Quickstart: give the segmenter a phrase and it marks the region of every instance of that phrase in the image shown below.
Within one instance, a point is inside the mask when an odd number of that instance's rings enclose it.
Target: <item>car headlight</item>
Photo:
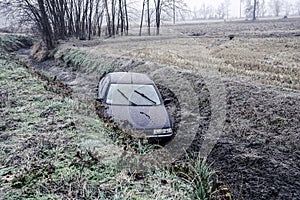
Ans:
[[[156,135],[164,134],[168,134],[172,133],[172,129],[171,128],[167,128],[165,129],[154,129],[153,133]]]

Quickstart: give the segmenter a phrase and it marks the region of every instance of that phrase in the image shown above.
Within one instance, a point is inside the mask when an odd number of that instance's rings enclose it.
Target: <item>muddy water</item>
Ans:
[[[142,60],[109,56],[102,56],[102,61],[114,71],[129,71],[146,73],[154,80],[163,96],[173,98],[173,102],[168,108],[176,123],[177,134],[173,140],[166,145],[169,155],[174,159],[178,158],[186,151],[199,153],[203,156],[208,156],[208,160],[213,163],[213,167],[220,172],[220,179],[228,185],[237,199],[299,199],[300,193],[300,110],[300,93],[296,91],[284,91],[280,89],[234,80],[222,80],[216,72],[183,70],[173,66],[167,66],[155,63],[146,62]],[[74,91],[73,95],[82,98],[92,99],[96,97],[96,89],[98,81],[101,75],[101,71],[89,70],[85,68],[75,71],[71,68],[65,68],[55,65],[54,61],[49,61],[42,63],[33,63],[36,68],[69,85]],[[28,52],[21,52],[24,56]]]

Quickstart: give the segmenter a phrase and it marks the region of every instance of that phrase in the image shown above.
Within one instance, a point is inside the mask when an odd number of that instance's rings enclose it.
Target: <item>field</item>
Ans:
[[[72,97],[79,100],[88,102],[95,98],[97,83],[102,74],[109,71],[131,71],[147,73],[157,84],[163,96],[172,98],[173,102],[168,108],[176,123],[175,127],[177,134],[174,139],[165,145],[165,149],[169,152],[169,156],[161,161],[170,159],[174,160],[181,159],[186,150],[191,156],[199,154],[207,158],[213,169],[217,170],[220,179],[229,188],[235,199],[299,199],[300,155],[300,92],[300,22],[299,18],[290,19],[262,20],[255,22],[245,21],[202,23],[172,25],[163,27],[161,36],[148,36],[138,37],[133,35],[126,37],[121,37],[83,41],[70,40],[62,43],[58,49],[53,53],[55,59],[41,63],[32,62],[35,68],[45,73],[49,77],[64,83],[72,89]],[[27,57],[28,52],[23,50],[18,53]],[[179,196],[185,194],[178,192]]]

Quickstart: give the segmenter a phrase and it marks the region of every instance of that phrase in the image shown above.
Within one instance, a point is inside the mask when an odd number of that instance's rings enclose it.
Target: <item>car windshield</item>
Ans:
[[[160,105],[161,103],[160,99],[154,86],[155,85],[150,85],[128,84],[111,84],[107,95],[106,102],[107,104],[116,105],[126,105],[139,106]]]

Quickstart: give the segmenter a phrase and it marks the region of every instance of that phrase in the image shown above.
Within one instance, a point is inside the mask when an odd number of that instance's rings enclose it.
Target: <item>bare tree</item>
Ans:
[[[112,36],[112,34],[111,21],[110,14],[108,5],[108,1],[106,0],[104,0],[104,5],[106,12],[106,17],[107,27],[108,35],[111,36]]]
[[[215,12],[215,11],[212,6],[208,5],[207,5],[204,3],[203,3],[200,8],[199,10],[200,14],[201,17],[199,18],[204,19],[208,19],[215,18],[215,15],[217,15]],[[222,8],[225,13],[226,11],[225,7]],[[224,3],[222,4],[224,7]]]
[[[161,16],[161,0],[157,0],[157,2],[155,2],[155,4],[156,10],[155,8],[156,14],[156,35],[159,35],[160,34],[160,30]]]
[[[215,8],[213,6],[209,5],[210,6],[207,6],[206,10],[208,20],[209,19],[215,19],[217,17]]]
[[[89,0],[85,0],[85,3],[83,0],[83,11],[80,26],[81,24],[81,31],[80,29],[79,39],[81,40],[85,40],[86,38],[86,22],[88,14]]]
[[[150,0],[147,0],[147,23],[148,31],[148,35],[151,35],[150,24],[151,26],[150,12]]]
[[[176,22],[176,7],[175,0],[173,0],[173,24],[177,23]]]
[[[256,12],[257,4],[257,0],[254,0],[253,10],[253,14],[252,17],[253,15],[252,20],[256,20]]]
[[[114,36],[115,34],[128,35],[130,17],[128,13],[127,0],[0,0],[0,10],[8,13],[9,12],[20,21],[30,22],[37,27],[42,38],[49,49],[53,48],[57,40],[63,39],[74,36],[78,39],[92,39],[92,36],[101,35],[101,29],[103,21],[107,23],[106,30],[109,36]],[[143,0],[143,4],[140,28],[140,36],[145,12],[146,14],[146,19],[149,36],[150,34],[151,22],[155,21],[156,29],[156,34],[159,34],[161,23],[165,16],[173,18],[173,23],[175,23],[177,16],[184,8],[184,0],[156,0],[152,1],[148,0]],[[151,17],[156,16],[152,20]]]
[[[197,19],[198,19],[199,10],[196,9],[198,8],[194,6],[193,8],[192,15],[192,19],[196,20]]]
[[[266,7],[265,0],[259,0],[257,3],[257,16],[264,17],[266,13]]]
[[[270,3],[270,8],[273,12],[275,16],[279,16],[279,15],[282,10],[282,4],[283,4],[281,0],[272,0]]]
[[[260,0],[246,0],[245,9],[245,14],[247,18],[252,18],[252,20],[256,20],[256,19],[258,15],[259,7],[258,9],[259,1]]]
[[[187,6],[184,1],[185,0],[175,0],[177,1],[171,0],[160,0],[161,5],[160,6],[161,9],[160,10],[161,20],[165,20],[163,19],[169,20],[169,19],[173,21],[173,24],[176,23],[176,18],[180,18],[178,17],[183,15],[183,14],[188,12]]]
[[[103,18],[104,9],[102,3],[101,5],[102,1],[103,0],[96,0],[95,5],[95,11],[93,19],[94,26],[93,35],[101,36],[101,29]]]
[[[139,36],[143,35],[142,34],[143,19],[144,16],[145,2],[147,0],[143,0],[142,10],[141,19],[139,32]]]
[[[246,18],[248,18],[252,15],[253,5],[251,4],[251,0],[246,0],[245,8],[245,12],[244,10]]]
[[[231,2],[230,4],[230,0],[224,0],[224,4],[226,12],[225,11],[226,15],[227,20],[229,17],[229,9]]]
[[[45,4],[44,6],[46,10],[47,16],[53,27],[54,37],[55,40],[60,39],[65,39],[65,38],[67,34],[65,18],[65,16],[67,12],[67,8],[66,1],[64,0],[45,0],[44,3]]]
[[[53,34],[50,23],[48,16],[46,12],[45,3],[44,5],[44,0],[38,0],[38,5],[39,11],[38,15],[40,19],[39,20],[39,26],[41,30],[43,39],[45,42],[48,49],[53,49],[54,47]],[[24,0],[27,2],[29,3],[28,0]]]
[[[121,35],[123,36],[124,30],[124,17],[123,8],[123,4],[122,0],[119,0],[119,21],[120,25],[118,25],[121,31]]]
[[[216,14],[217,18],[221,19],[225,19],[226,16],[227,20],[229,18],[229,14],[230,0],[225,0],[221,2],[218,6],[216,10]],[[203,9],[202,10],[203,12]]]
[[[111,8],[112,12],[111,10],[112,21],[112,25],[111,23],[112,29],[112,35],[114,36],[116,34],[115,25],[115,12],[116,14],[115,5],[115,0],[111,0]]]
[[[128,13],[127,4],[127,0],[124,0],[124,8],[125,22],[125,35],[128,35],[129,27],[129,20]]]
[[[50,17],[48,13],[48,9],[45,1],[43,0],[29,1],[31,0],[3,0],[1,1],[0,2],[0,7],[2,12],[6,12],[11,15],[16,17],[19,21],[33,22],[39,31],[41,36],[47,47],[47,48],[51,49],[54,48],[55,38],[56,38],[52,29]]]
[[[224,2],[223,2],[218,6],[217,11],[217,17],[220,19],[224,19],[224,18],[226,15],[226,10]]]
[[[67,23],[67,34],[68,36],[72,36],[75,32],[74,21],[74,0],[68,0],[70,1],[65,3],[67,4],[66,7]]]
[[[200,6],[200,10],[198,11],[200,11],[201,19],[206,19],[207,17],[207,8],[205,3],[204,3]]]
[[[239,7],[240,5],[240,11],[239,9],[240,13],[240,18],[242,18],[242,4],[244,1],[245,0],[240,0],[239,4],[240,3]]]
[[[291,9],[293,6],[289,0],[285,0],[287,1],[284,1],[284,6],[285,16],[289,16],[291,11]]]
[[[93,0],[90,0],[89,4],[90,4],[89,12],[88,27],[89,31],[88,29],[88,39],[91,40],[92,30],[92,21],[93,7],[93,2],[94,4]]]

